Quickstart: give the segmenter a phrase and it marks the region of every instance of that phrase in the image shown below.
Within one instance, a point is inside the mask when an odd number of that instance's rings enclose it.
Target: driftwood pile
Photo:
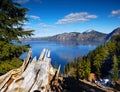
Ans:
[[[34,91],[41,92],[50,92],[52,91],[51,87],[53,86],[51,85],[57,85],[57,79],[60,69],[60,65],[58,69],[59,70],[54,69],[51,64],[50,51],[46,49],[43,49],[43,50],[38,60],[37,59],[35,56],[32,61],[31,59],[32,53],[31,49],[28,53],[28,54],[27,58],[24,61],[22,66],[20,68],[16,69],[10,71],[4,75],[0,76],[0,92],[36,92]]]

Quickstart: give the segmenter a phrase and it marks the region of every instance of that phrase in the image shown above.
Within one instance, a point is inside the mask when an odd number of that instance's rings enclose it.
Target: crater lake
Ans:
[[[38,59],[40,55],[42,50],[45,48],[49,50],[50,50],[51,54],[50,56],[51,58],[51,62],[53,66],[56,65],[60,65],[61,63],[61,72],[64,68],[64,66],[68,63],[66,62],[71,62],[73,61],[75,57],[81,57],[88,54],[89,52],[90,51],[95,49],[99,44],[97,43],[89,43],[83,42],[85,43],[81,42],[83,43],[79,42],[80,43],[73,41],[63,41],[65,42],[61,41],[63,42],[59,41],[45,41],[33,40],[35,41],[30,40],[26,41],[26,40],[21,42],[23,43],[21,44],[25,45],[29,44],[31,48],[32,52],[32,58],[36,56]],[[21,59],[25,59],[27,57],[27,53],[28,52],[24,53],[20,56]]]

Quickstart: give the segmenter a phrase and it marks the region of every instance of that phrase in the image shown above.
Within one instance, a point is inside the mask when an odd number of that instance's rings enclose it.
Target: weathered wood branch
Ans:
[[[53,77],[55,77],[55,80],[58,76],[58,74],[60,70],[60,66],[58,69],[58,71],[55,71],[57,70],[53,68],[51,64],[50,51],[46,49],[43,49],[43,50],[38,60],[37,60],[35,56],[32,61],[31,59],[32,53],[31,49],[28,53],[28,56],[27,57],[24,61],[22,66],[20,68],[16,69],[10,71],[4,75],[0,76],[0,92],[35,92],[33,91],[38,90],[42,92],[47,92],[51,90],[50,87],[51,87],[50,84],[52,80],[53,82]],[[54,73],[58,72],[57,73],[57,74]]]

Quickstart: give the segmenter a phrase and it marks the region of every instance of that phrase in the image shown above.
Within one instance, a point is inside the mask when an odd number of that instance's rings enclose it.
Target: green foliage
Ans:
[[[19,37],[25,37],[30,36],[32,35],[31,31],[32,33],[32,30],[26,31],[24,31],[22,27],[24,23],[27,19],[26,16],[26,12],[29,10],[26,8],[21,8],[20,5],[21,4],[13,3],[13,0],[0,0],[0,40],[7,41],[5,42],[10,42],[11,40],[15,40],[19,41]]]
[[[28,47],[26,46],[17,46],[13,44],[8,43],[4,41],[0,41],[0,75],[1,75],[11,70],[12,69],[16,69],[14,68],[20,67],[20,66],[22,63],[22,61],[18,58],[22,53],[27,51]]]
[[[64,73],[67,74],[68,74],[69,70],[70,72],[71,67],[75,67],[74,66],[73,62],[69,62],[65,67],[64,69]]]
[[[114,36],[112,36],[111,41],[112,42],[118,43],[120,40],[120,36],[118,35]]]
[[[119,63],[120,59],[120,35],[115,35],[117,36],[113,36],[110,41],[106,43],[103,45],[99,46],[94,50],[89,52],[88,55],[81,58],[79,58],[79,57],[74,60],[75,61],[71,63],[71,62],[69,63],[65,66],[66,74],[70,73],[71,69],[74,70],[75,77],[83,79],[83,78],[86,79],[88,78],[90,73],[95,73],[99,79],[101,76],[105,76],[104,74],[108,73],[109,69],[110,71],[113,65],[113,71],[114,73],[113,72],[114,77],[113,75],[114,80],[116,80],[118,76],[117,73],[118,75],[118,71],[120,68],[120,61]],[[112,58],[114,55],[114,59]],[[112,63],[113,63],[115,64],[112,65]],[[117,61],[116,59],[117,56]]]
[[[85,73],[85,77],[84,75],[85,79],[88,79],[91,72],[91,65],[90,61],[86,61],[85,68],[86,66]]]
[[[0,75],[2,75],[11,70],[12,69],[14,69],[20,67],[22,65],[22,61],[21,60],[17,58],[13,58],[13,59],[8,61],[0,62]]]
[[[7,42],[0,41],[0,61],[9,60],[10,60],[15,57],[17,58],[18,57],[24,52],[27,51],[27,46],[17,46],[13,44],[5,43]]]
[[[101,71],[102,62],[102,58],[98,53],[94,58],[94,64],[93,64],[96,68],[96,73],[98,76],[99,78],[101,74],[101,73],[100,69]]]
[[[16,68],[20,66],[22,62],[19,58],[19,57],[23,52],[27,51],[28,47],[26,46],[17,46],[13,44],[11,44],[11,41],[16,40],[14,41],[20,42],[19,38],[24,37],[22,38],[28,37],[32,35],[33,30],[30,30],[26,31],[22,28],[24,24],[25,21],[27,21],[26,14],[26,12],[29,10],[26,8],[22,8],[20,4],[12,2],[14,1],[12,0],[0,0],[0,75],[5,73],[10,70]]]
[[[79,78],[84,78],[85,74],[85,61],[83,59],[79,58],[78,59],[78,64],[77,62],[78,65],[77,70]]]
[[[112,75],[112,79],[113,81],[117,81],[118,77],[118,63],[116,55],[114,55],[113,58],[113,70],[112,68],[113,72]]]
[[[66,65],[64,69],[64,73],[69,75],[70,76],[78,78],[77,79],[81,78],[84,79],[82,78],[88,79],[89,75],[91,71],[90,66],[91,68],[91,65],[89,61],[87,60],[86,62],[84,59],[80,58],[75,58],[75,61],[74,62],[70,62]]]
[[[85,60],[86,59],[78,58],[78,66],[76,71],[78,72],[77,75],[78,73],[78,78],[82,78],[83,80],[83,78],[88,79],[89,75],[91,71],[90,66],[91,68],[91,66],[90,62]]]

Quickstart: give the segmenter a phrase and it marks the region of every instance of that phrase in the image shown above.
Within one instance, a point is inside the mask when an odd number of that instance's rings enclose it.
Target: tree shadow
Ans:
[[[65,77],[62,85],[63,91],[61,92],[105,92],[105,91],[98,88],[94,86],[92,86],[90,85],[75,79],[71,77],[67,77],[66,79]]]

